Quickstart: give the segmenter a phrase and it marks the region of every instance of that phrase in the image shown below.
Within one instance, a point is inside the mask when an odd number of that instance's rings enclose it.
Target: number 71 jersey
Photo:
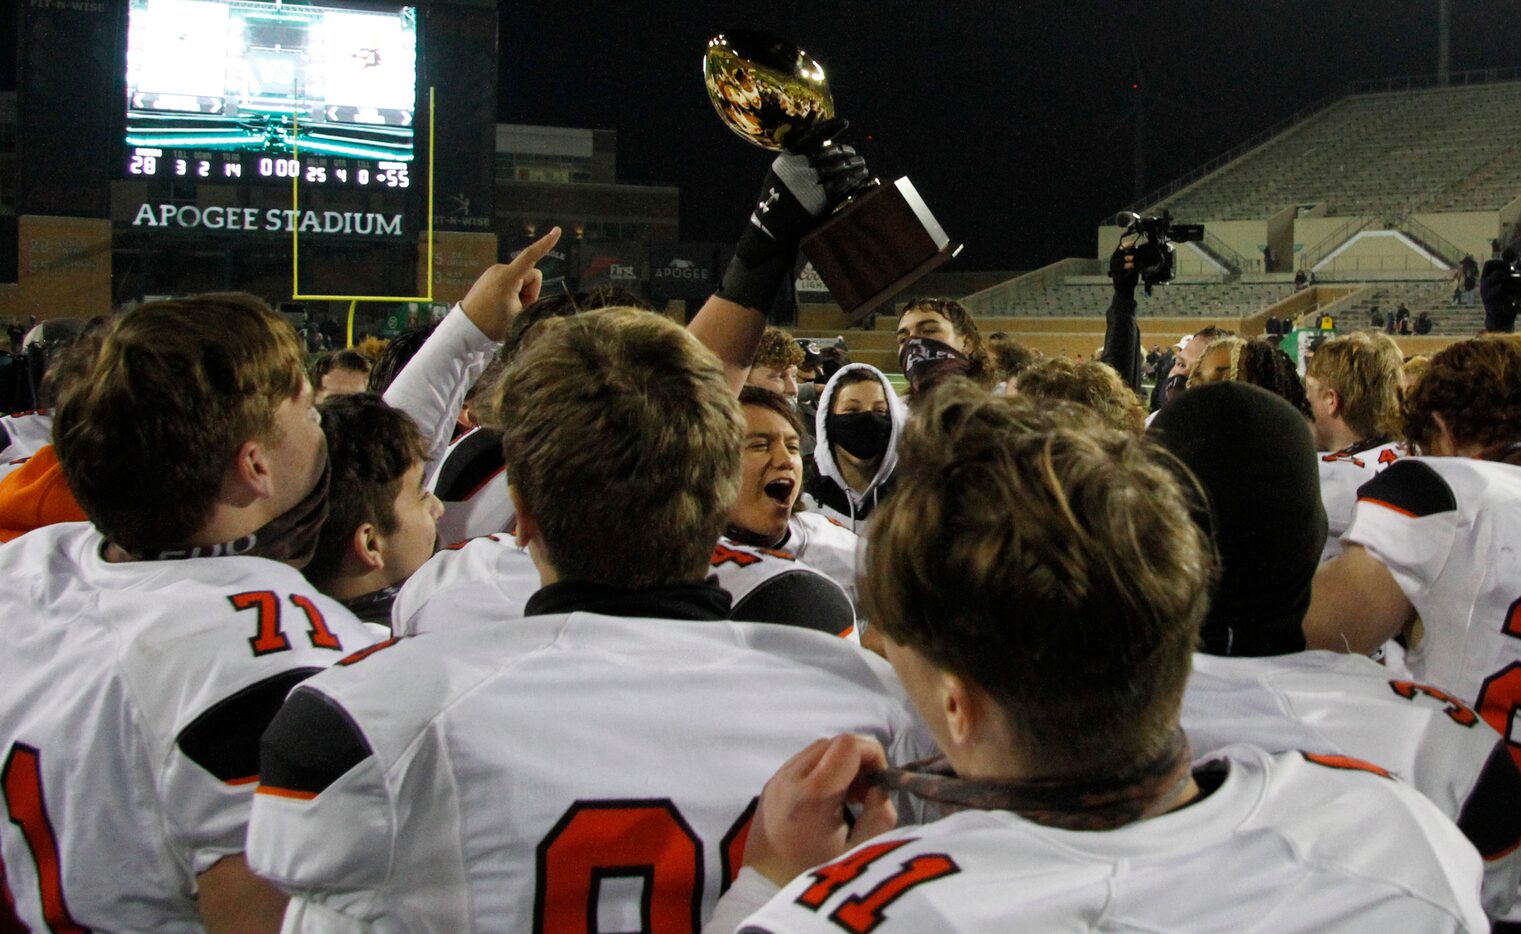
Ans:
[[[375,639],[346,609],[318,593],[291,567],[258,557],[218,557],[112,564],[102,559],[103,537],[86,523],[72,523],[37,530],[0,548],[0,758],[0,789],[9,821],[0,821],[0,857],[17,916],[34,930],[200,931],[195,878],[224,857],[242,852],[258,763],[258,739],[291,686]]]

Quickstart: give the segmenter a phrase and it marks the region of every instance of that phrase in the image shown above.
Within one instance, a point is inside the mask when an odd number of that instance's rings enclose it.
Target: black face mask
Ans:
[[[899,355],[900,368],[906,377],[916,398],[940,383],[955,376],[969,374],[972,363],[971,359],[944,342],[928,338],[911,338],[900,348]]]
[[[875,460],[886,452],[892,429],[891,417],[887,414],[870,411],[826,415],[825,430],[829,441],[838,445],[852,455],[863,460]]]

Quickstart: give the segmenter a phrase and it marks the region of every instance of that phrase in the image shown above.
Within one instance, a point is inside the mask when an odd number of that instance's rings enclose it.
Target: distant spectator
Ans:
[[[1416,316],[1414,327],[1414,333],[1418,335],[1425,335],[1431,333],[1433,325],[1429,312],[1423,311]]]
[[[1262,248],[1264,267],[1264,271],[1269,272],[1273,271],[1275,262],[1275,255],[1271,245],[1267,245]]]
[[[1383,324],[1384,330],[1386,334],[1395,334],[1396,326],[1395,316],[1391,314],[1384,320]]]
[[[1308,286],[1309,282],[1309,277],[1307,273],[1303,268],[1296,272],[1294,279],[1294,286],[1296,291],[1302,290]]]
[[[1410,319],[1407,317],[1397,319],[1396,329],[1396,333],[1402,335],[1410,335],[1412,332]]]
[[[1375,304],[1371,306],[1369,313],[1369,323],[1372,328],[1382,328],[1385,324],[1385,319],[1378,305]]]
[[[1516,277],[1514,268],[1517,262],[1517,251],[1513,248],[1506,248],[1500,258],[1487,261],[1485,265],[1481,292],[1485,313],[1484,330],[1488,332],[1514,332],[1517,312],[1521,302],[1521,284]]]
[[[1402,301],[1397,307],[1395,314],[1395,319],[1397,323],[1405,320],[1409,318],[1411,313],[1404,303]]]
[[[315,402],[319,404],[332,396],[362,392],[366,390],[371,367],[370,361],[356,350],[346,349],[320,356],[312,368],[311,378],[315,391]]]
[[[1463,303],[1471,305],[1476,303],[1476,292],[1480,271],[1475,258],[1471,255],[1465,255],[1459,266],[1462,281]]]

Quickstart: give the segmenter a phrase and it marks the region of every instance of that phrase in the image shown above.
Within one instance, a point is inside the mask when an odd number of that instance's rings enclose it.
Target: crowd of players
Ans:
[[[818,133],[773,162],[720,289],[685,329],[617,294],[542,297],[536,265],[559,231],[484,274],[434,331],[394,343],[380,363],[338,353],[309,375],[295,333],[256,298],[226,293],[152,303],[93,325],[51,371],[49,413],[9,417],[0,504],[0,641],[2,931],[799,931],[1506,931],[1521,879],[1521,753],[1511,723],[1521,695],[1521,387],[1521,340],[1494,334],[1452,344],[1412,375],[1389,338],[1351,334],[1320,346],[1303,381],[1272,345],[1209,332],[1183,347],[1151,423],[1130,385],[1135,278],[1120,254],[1106,363],[1031,359],[990,338],[954,300],[912,302],[897,327],[907,398],[877,369],[801,348],[764,322],[802,238],[866,173],[859,155]]]

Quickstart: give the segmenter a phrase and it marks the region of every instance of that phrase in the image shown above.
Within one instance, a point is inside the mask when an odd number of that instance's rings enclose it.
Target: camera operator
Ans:
[[[1106,312],[1106,329],[1101,361],[1113,367],[1127,384],[1139,395],[1142,390],[1142,361],[1140,349],[1140,333],[1136,318],[1135,290],[1140,280],[1138,249],[1139,234],[1126,233],[1110,258],[1109,274],[1113,281],[1114,296]]]
[[[1142,365],[1139,328],[1136,319],[1135,287],[1143,281],[1148,297],[1155,285],[1169,282],[1175,275],[1173,241],[1198,241],[1204,238],[1204,226],[1195,224],[1173,224],[1170,212],[1165,211],[1159,216],[1144,217],[1132,212],[1121,213],[1121,218],[1129,217],[1129,223],[1110,259],[1108,273],[1114,284],[1115,295],[1106,313],[1105,343],[1100,359],[1114,368],[1134,391],[1140,396]]]

